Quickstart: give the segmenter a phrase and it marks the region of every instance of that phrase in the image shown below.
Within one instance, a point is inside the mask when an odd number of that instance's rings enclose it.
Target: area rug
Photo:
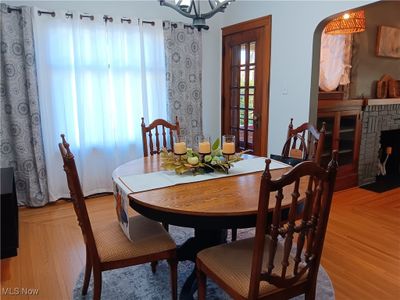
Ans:
[[[164,261],[160,261],[157,267],[157,271],[154,275],[151,271],[150,264],[147,264],[108,271],[102,273],[102,299],[108,300],[147,299],[155,300],[167,299],[171,298],[169,270],[169,265]],[[328,275],[321,266],[318,273],[316,299],[327,300],[334,300],[334,290],[332,284]],[[73,290],[73,300],[93,299],[93,283],[91,280],[86,297],[81,295],[84,273],[84,269],[80,274]],[[171,226],[169,231],[178,245],[183,243],[187,239],[193,235],[193,229]],[[192,272],[194,265],[192,262],[185,261],[178,264],[178,293],[179,293],[185,280]],[[207,299],[219,299],[223,300],[231,298],[214,283],[211,280],[207,280]],[[254,229],[246,229],[244,230],[238,230],[238,239],[254,236]],[[304,299],[304,294],[293,299],[299,300]]]

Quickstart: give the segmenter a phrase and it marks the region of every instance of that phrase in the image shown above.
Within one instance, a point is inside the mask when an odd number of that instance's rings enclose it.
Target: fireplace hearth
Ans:
[[[380,144],[381,146],[379,152],[377,174],[375,182],[362,186],[362,188],[376,192],[384,192],[393,188],[400,187],[400,130],[389,130],[387,131],[382,131],[380,138]]]
[[[400,104],[375,105],[366,105],[362,119],[362,129],[360,149],[358,180],[360,186],[375,182],[384,184],[384,179],[392,180],[396,181],[396,179],[400,180],[399,164],[400,154],[399,144],[400,140],[399,136],[400,132]],[[381,169],[386,157],[388,157],[385,166],[385,175],[382,175]]]
[[[396,130],[382,131],[380,141],[381,147],[379,151],[379,159],[378,163],[382,168],[377,171],[384,171],[382,172],[378,172],[378,176],[386,177],[398,177],[400,181],[400,129]]]

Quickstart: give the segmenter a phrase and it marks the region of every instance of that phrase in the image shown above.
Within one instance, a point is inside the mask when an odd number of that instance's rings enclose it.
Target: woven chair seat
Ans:
[[[244,298],[248,298],[252,262],[254,246],[254,237],[237,241],[227,244],[220,245],[208,248],[198,253],[197,257],[201,262],[225,284],[233,289]],[[261,280],[259,292],[259,297],[263,297],[268,294],[277,292],[282,289]],[[283,254],[283,247],[281,243],[278,243],[277,251],[275,257],[275,264],[274,273],[281,274],[281,263]],[[268,261],[268,249],[271,241],[269,236],[266,236],[264,247],[264,262]],[[288,276],[292,275],[294,265],[293,256],[290,256],[293,262],[288,266],[287,271]],[[307,272],[295,283],[299,284],[305,281]],[[262,267],[265,269],[265,262]],[[208,271],[208,276],[212,277]]]
[[[108,262],[146,256],[157,253],[174,249],[176,248],[175,243],[160,223],[151,220],[143,216],[139,215],[139,216],[132,217],[129,223],[131,224],[130,231],[131,241],[127,238],[120,227],[118,221],[114,220],[103,223],[98,226],[94,226],[93,230],[95,241],[99,256],[101,262]]]

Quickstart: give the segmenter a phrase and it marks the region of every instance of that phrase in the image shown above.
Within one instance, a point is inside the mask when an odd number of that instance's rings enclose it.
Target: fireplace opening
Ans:
[[[389,130],[381,132],[380,141],[380,145],[378,166],[378,170],[376,179],[376,183],[382,188],[386,190],[399,186],[400,186],[400,129],[395,130]]]

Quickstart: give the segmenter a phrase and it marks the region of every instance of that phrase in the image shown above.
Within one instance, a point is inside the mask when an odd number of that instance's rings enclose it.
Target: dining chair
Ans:
[[[293,119],[292,117],[288,127],[287,139],[283,147],[282,154],[280,155],[271,155],[271,158],[278,160],[291,165],[296,165],[296,164],[306,160],[310,160],[320,164],[322,154],[324,147],[325,135],[326,131],[324,121],[319,133],[314,126],[308,123],[304,123],[297,128],[293,128]],[[237,236],[237,229],[233,227],[231,236],[232,236],[231,240],[236,242]]]
[[[208,248],[198,253],[196,262],[197,270],[199,299],[205,299],[206,289],[206,277],[210,278],[235,299],[288,299],[301,294],[305,294],[305,299],[315,299],[316,283],[333,194],[337,168],[337,152],[334,152],[330,163],[326,170],[311,161],[302,162],[277,179],[272,180],[269,166],[271,161],[267,158],[265,170],[261,178],[255,235],[254,237]],[[301,220],[296,221],[296,205],[303,193],[305,197],[304,212]],[[285,222],[281,222],[281,211],[285,206],[290,206],[289,217]],[[273,206],[272,217],[267,211]]]
[[[82,294],[86,296],[92,271],[93,271],[94,285],[93,299],[100,299],[101,295],[102,281],[102,272],[108,270],[121,268],[166,259],[170,267],[171,289],[173,299],[177,299],[177,269],[176,246],[173,240],[165,230],[159,223],[146,218],[140,215],[132,217],[130,231],[133,243],[126,237],[116,219],[102,220],[101,225],[95,227],[91,225],[90,219],[87,211],[74,157],[70,150],[70,146],[66,141],[65,137],[62,133],[62,143],[59,143],[59,148],[63,160],[68,186],[76,215],[83,235],[86,249],[86,264]]]
[[[288,128],[287,138],[282,150],[282,156],[285,158],[292,158],[302,160],[310,160],[320,164],[322,154],[324,147],[325,135],[326,131],[324,122],[319,132],[312,124],[308,123],[304,123],[297,128],[293,128],[293,118],[291,118]]]
[[[169,151],[172,151],[173,147],[173,138],[174,134],[179,135],[180,130],[178,118],[176,116],[175,125],[170,123],[163,119],[157,119],[152,122],[146,127],[143,116],[141,119],[142,121],[141,125],[142,131],[142,135],[143,149],[144,157],[147,157],[150,153],[150,155],[159,154],[162,149],[165,148]]]
[[[152,122],[146,127],[143,116],[141,119],[142,137],[143,148],[144,158],[150,155],[159,154],[162,149],[166,148],[168,152],[173,151],[174,134],[179,136],[180,130],[178,118],[176,115],[175,120],[175,125],[163,119],[157,119]],[[154,273],[157,263],[157,262],[152,263],[152,269]],[[168,231],[169,224],[163,223],[164,228]],[[160,133],[162,137],[161,140]]]

